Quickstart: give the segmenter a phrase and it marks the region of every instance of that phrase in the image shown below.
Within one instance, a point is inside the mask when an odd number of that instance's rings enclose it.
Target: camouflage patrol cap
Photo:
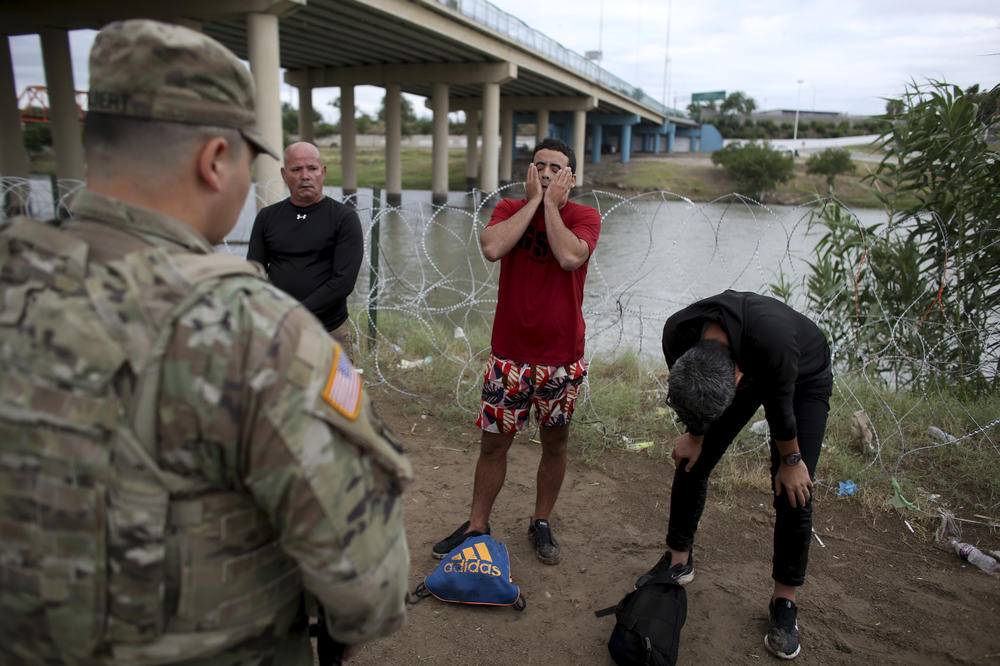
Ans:
[[[230,50],[212,38],[182,26],[142,19],[111,22],[96,35],[89,59],[90,83],[88,110],[93,112],[198,125],[218,126],[236,129],[258,150],[279,159],[278,154],[270,148],[257,128],[254,106],[254,83],[247,69]]]

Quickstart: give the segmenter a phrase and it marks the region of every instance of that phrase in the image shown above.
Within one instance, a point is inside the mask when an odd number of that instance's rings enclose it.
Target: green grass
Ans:
[[[880,488],[894,476],[900,483],[905,498],[926,508],[931,506],[919,499],[929,493],[940,493],[952,507],[977,508],[981,512],[1000,504],[1000,450],[989,438],[992,431],[971,435],[957,442],[943,443],[931,428],[958,436],[976,432],[981,425],[991,423],[1000,413],[1000,397],[995,394],[977,398],[955,395],[946,387],[927,395],[903,391],[892,392],[849,378],[841,378],[840,386],[855,397],[848,402],[835,395],[827,432],[826,463],[832,477],[842,480],[848,478]],[[877,436],[872,449],[853,440],[851,433],[851,414],[859,408],[858,403],[864,406]]]
[[[615,156],[604,156],[600,165],[585,164],[584,172],[586,187],[631,193],[665,191],[699,202],[711,201],[739,191],[740,186],[722,167],[710,164],[710,153],[698,154],[679,154],[657,157],[639,154],[626,164],[618,163]],[[806,157],[796,158],[794,174],[790,181],[778,185],[775,191],[769,194],[765,203],[774,204],[798,205],[830,196],[825,177],[806,174]],[[861,181],[876,165],[858,161],[855,174],[837,176],[833,195],[850,207],[880,208],[878,200]],[[523,173],[527,163],[517,163],[514,167],[514,174]]]
[[[431,148],[402,148],[401,153],[402,188],[409,190],[431,190]],[[357,183],[359,187],[385,187],[385,148],[367,150],[358,150],[356,155]],[[450,150],[448,155],[449,191],[466,191],[465,161],[466,151],[462,150]],[[339,147],[320,149],[324,162],[327,166],[327,176],[324,184],[330,186],[340,186],[342,182],[341,173],[341,152]]]
[[[779,186],[776,195],[780,202],[797,204],[830,196],[825,177],[806,173],[805,161],[800,159],[796,163],[794,176],[790,181]],[[880,208],[881,204],[876,197],[862,181],[874,168],[874,164],[863,162],[857,162],[854,174],[836,176],[833,195],[849,207],[872,208]]]
[[[387,389],[412,394],[405,407],[407,414],[432,413],[446,424],[447,432],[452,433],[468,430],[471,411],[477,408],[481,389],[481,375],[489,350],[491,333],[486,325],[466,326],[466,338],[455,338],[455,325],[392,311],[380,311],[377,315],[377,330],[375,342],[367,339],[369,328],[366,309],[351,305],[351,319],[356,322],[362,334],[362,352],[356,363],[365,370],[366,383],[384,385]],[[405,363],[428,358],[432,361],[415,368],[405,368]]]
[[[574,437],[584,456],[589,458],[596,457],[602,450],[612,448],[628,448],[630,444],[652,441],[654,445],[646,450],[653,455],[666,455],[663,444],[676,434],[667,416],[662,388],[666,381],[666,367],[651,367],[629,352],[612,358],[593,356],[588,373],[588,389],[578,402],[574,423],[583,426],[575,430]]]
[[[33,153],[29,155],[29,173],[39,175],[51,175],[56,173],[55,168],[55,159],[51,151],[44,151],[40,153]]]
[[[596,183],[585,173],[590,186],[595,187],[602,185],[621,189],[647,192],[663,190],[695,200],[702,201],[712,200],[734,192],[734,183],[719,169],[710,165],[688,165],[683,163],[642,159],[632,161],[627,164],[620,164],[613,165],[606,176]]]
[[[935,521],[937,503],[927,499],[932,494],[941,495],[938,501],[960,515],[995,514],[1000,500],[1000,449],[989,438],[996,435],[995,429],[943,446],[930,431],[931,426],[956,435],[973,432],[1000,414],[1000,396],[995,394],[979,399],[958,398],[944,390],[929,396],[874,387],[847,375],[840,375],[831,402],[831,412],[817,475],[819,483],[835,491],[841,481],[853,480],[860,488],[857,497],[867,504],[884,508],[894,494],[892,480],[897,479],[904,499],[918,506],[930,522]],[[380,312],[380,342],[373,348],[369,345],[359,362],[369,383],[382,383],[413,394],[405,409],[432,414],[446,424],[445,437],[467,432],[478,404],[482,369],[489,350],[489,331],[485,325],[466,331],[467,339],[454,339],[452,324],[424,324],[397,313]],[[673,438],[680,434],[663,402],[667,373],[664,363],[642,361],[630,353],[614,357],[594,356],[588,374],[588,382],[578,399],[571,442],[574,455],[597,464],[607,451],[628,449],[629,443],[653,441],[653,446],[632,455],[668,457]],[[747,427],[739,434],[713,475],[713,485],[723,490],[748,486],[767,487],[769,458],[765,437],[751,432]],[[878,438],[871,449],[852,440],[850,415],[864,404]],[[400,359],[415,359],[431,356],[431,364],[417,371],[399,368]],[[389,339],[400,347],[400,352],[392,350]],[[750,422],[763,418],[762,410]]]
[[[615,156],[604,156],[601,165],[584,164],[585,186],[589,189],[606,189],[633,192],[666,191],[697,201],[710,201],[737,191],[738,187],[722,168],[697,162],[659,160],[639,154],[627,164],[618,163]],[[773,204],[799,204],[828,196],[825,179],[805,174],[805,158],[798,158],[794,179],[779,186],[766,202]],[[402,189],[411,190],[431,190],[431,148],[403,148],[401,152]],[[875,197],[861,184],[861,180],[874,165],[858,162],[858,171],[852,176],[837,176],[834,195],[851,207],[880,207]],[[385,149],[359,149],[356,158],[358,187],[385,187]],[[465,149],[449,150],[448,161],[449,191],[466,191]],[[328,171],[324,185],[339,187],[342,183],[340,147],[320,149]],[[55,164],[51,155],[44,153],[32,157],[29,168],[31,173],[40,174],[54,173]],[[522,178],[527,162],[517,162],[513,168],[514,179]],[[851,150],[875,152],[873,147],[858,146]]]

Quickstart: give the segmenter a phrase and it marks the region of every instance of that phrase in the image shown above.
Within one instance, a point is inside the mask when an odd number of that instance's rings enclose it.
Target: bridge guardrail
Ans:
[[[532,28],[520,19],[500,9],[487,0],[438,0],[439,4],[451,8],[481,24],[513,39],[519,43],[635,100],[641,104],[662,114],[689,118],[689,114],[685,111],[666,106],[635,86],[602,68],[594,62],[567,48],[538,30]]]

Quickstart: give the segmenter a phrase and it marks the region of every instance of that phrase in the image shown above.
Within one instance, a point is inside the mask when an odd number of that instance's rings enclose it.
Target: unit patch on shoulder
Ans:
[[[353,420],[357,418],[361,406],[362,390],[362,381],[360,373],[356,370],[339,345],[336,345],[334,358],[329,377],[322,395],[323,399],[347,418]]]

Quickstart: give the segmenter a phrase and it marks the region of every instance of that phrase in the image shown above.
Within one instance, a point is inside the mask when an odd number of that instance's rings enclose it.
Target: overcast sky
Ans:
[[[686,107],[693,91],[742,91],[754,98],[759,109],[794,108],[798,98],[802,109],[868,114],[885,112],[884,97],[900,94],[909,80],[942,79],[964,87],[976,83],[991,87],[1000,81],[1000,2],[996,0],[722,0],[673,1],[665,0],[581,0],[565,5],[534,0],[504,0],[498,5],[576,52],[602,48],[604,67],[671,106]],[[664,63],[669,56],[666,92],[664,96]]]
[[[644,0],[578,0],[566,4],[533,0],[500,0],[493,3],[575,52],[603,51],[602,67],[669,105],[685,108],[693,91],[743,91],[755,100],[759,109],[796,108],[866,115],[884,112],[884,97],[898,96],[910,80],[938,79],[965,87],[977,83],[989,89],[1000,82],[1000,0],[758,0],[752,4],[741,0],[656,1]],[[45,84],[37,36],[10,37],[18,93],[27,85]],[[94,32],[76,31],[70,34],[76,88],[86,90],[88,82],[86,59]],[[374,114],[384,91],[364,86],[356,92],[358,109]],[[338,90],[315,91],[313,104],[330,121],[336,120],[336,110],[326,104]],[[294,89],[282,83],[282,99],[298,106]],[[428,114],[421,98],[413,98],[419,113]]]

